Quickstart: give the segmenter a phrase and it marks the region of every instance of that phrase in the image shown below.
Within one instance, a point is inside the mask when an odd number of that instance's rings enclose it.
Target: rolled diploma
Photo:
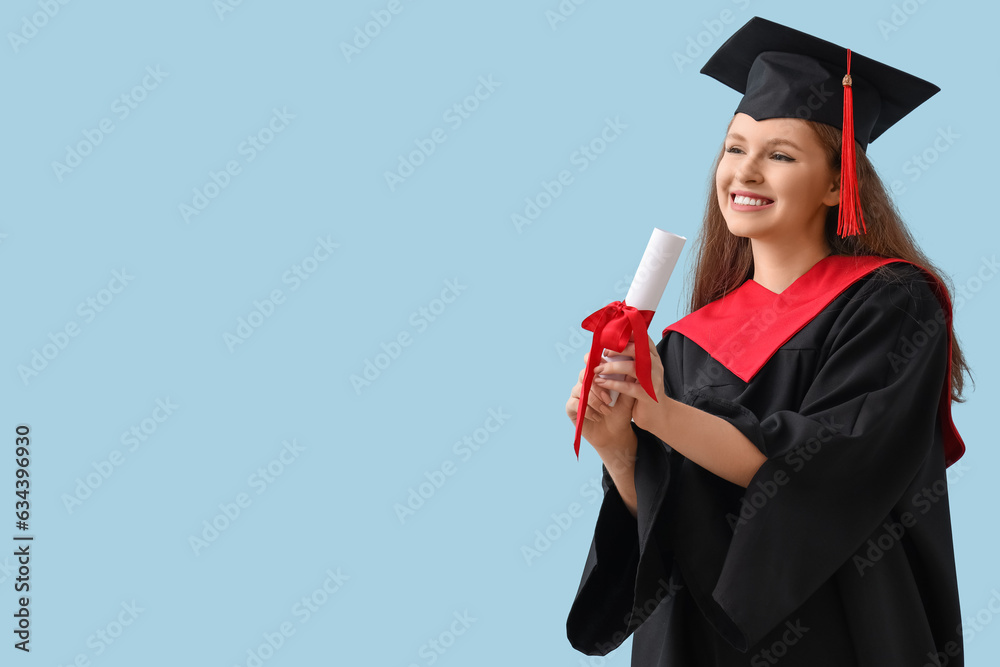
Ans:
[[[656,310],[663,293],[685,242],[686,238],[655,227],[626,296],[625,303],[639,310]],[[602,359],[606,361],[632,360],[632,357],[621,355],[607,356],[606,348],[602,354]],[[619,374],[602,374],[599,376],[623,381],[626,376]],[[611,401],[610,405],[615,405],[619,391],[610,390]]]

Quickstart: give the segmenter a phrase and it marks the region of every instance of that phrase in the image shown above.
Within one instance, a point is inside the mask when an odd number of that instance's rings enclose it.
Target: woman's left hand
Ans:
[[[664,373],[662,363],[654,341],[647,335],[646,353],[650,357],[651,379],[656,395],[656,402],[649,396],[638,381],[635,361],[606,361],[596,367],[594,381],[598,386],[635,398],[632,413],[632,420],[642,429],[652,433],[661,431],[661,425],[665,419],[665,415],[669,399],[664,392]],[[635,344],[631,341],[619,354],[636,358]],[[599,378],[596,374],[622,374],[626,376],[624,380],[618,380]]]

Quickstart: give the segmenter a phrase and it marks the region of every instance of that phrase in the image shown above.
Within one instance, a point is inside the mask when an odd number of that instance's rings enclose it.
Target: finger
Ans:
[[[571,396],[579,397],[582,392],[582,383],[584,379],[585,369],[580,371],[578,378],[578,382],[571,391]],[[607,391],[601,389],[595,385],[592,385],[591,394],[592,395],[596,393],[602,398],[605,403],[610,403],[611,400],[610,395]]]
[[[571,398],[567,403],[566,408],[566,412],[568,416],[573,423],[577,423],[579,401],[578,398]],[[599,423],[602,417],[600,411],[592,409],[588,409],[584,416],[584,422],[588,421],[594,423]]]
[[[596,374],[616,374],[635,375],[635,361],[614,361],[612,362],[606,362],[598,366],[596,370]]]
[[[610,393],[596,384],[592,384],[590,393],[589,394],[589,399],[595,399],[606,404],[610,402]],[[576,393],[571,393],[571,395],[580,396],[582,392],[582,385],[577,384],[574,388]]]
[[[635,389],[638,385],[635,381],[629,382],[602,378],[598,378],[600,386],[609,390],[614,390],[622,394],[636,398]]]
[[[611,350],[609,349],[604,351],[606,352],[602,356],[602,360],[606,358],[620,356],[632,356],[628,350],[630,348],[626,345],[626,349],[621,351]]]
[[[596,387],[595,386],[588,396],[588,406],[589,408],[584,416],[585,420],[598,421],[593,415],[596,413],[603,414],[610,414],[611,408],[605,403],[610,402],[610,396],[607,392]],[[566,410],[568,415],[575,421],[577,412],[579,408],[579,402],[581,393],[581,389],[580,385],[575,385],[571,391]],[[595,394],[602,393],[607,397],[607,401]]]
[[[603,413],[599,408],[588,401],[587,409],[584,415],[584,422],[600,423],[603,417]],[[573,418],[575,422],[577,412],[575,409]]]
[[[592,411],[596,411],[601,414],[606,415],[611,413],[612,408],[605,403],[602,398],[596,396],[592,391],[588,398],[588,414]]]

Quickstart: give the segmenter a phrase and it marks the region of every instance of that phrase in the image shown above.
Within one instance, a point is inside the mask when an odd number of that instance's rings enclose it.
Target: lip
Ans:
[[[771,199],[758,194],[747,191],[732,191],[729,196],[731,208],[736,211],[758,211],[766,209],[774,205],[774,200],[771,200],[770,203],[759,206],[736,204],[734,200],[736,196],[744,196],[756,199]]]

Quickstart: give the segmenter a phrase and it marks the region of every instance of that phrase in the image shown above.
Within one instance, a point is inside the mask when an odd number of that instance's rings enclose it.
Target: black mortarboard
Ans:
[[[817,37],[759,17],[754,17],[730,37],[709,59],[700,71],[745,95],[734,113],[746,113],[758,121],[770,118],[800,118],[824,123],[843,130],[842,181],[841,204],[849,197],[854,205],[840,207],[840,216],[850,218],[853,210],[863,227],[856,191],[854,139],[864,151],[868,144],[941,89],[936,85]],[[857,223],[848,220],[837,227],[849,234],[858,232]]]

